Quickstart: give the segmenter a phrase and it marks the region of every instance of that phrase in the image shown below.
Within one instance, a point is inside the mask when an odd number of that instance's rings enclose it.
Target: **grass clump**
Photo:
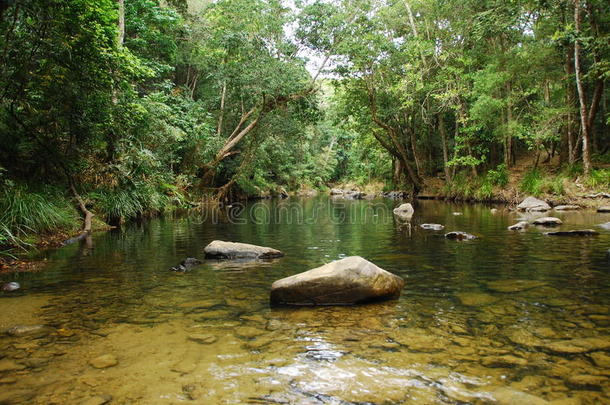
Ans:
[[[49,189],[35,192],[30,190],[26,187],[8,183],[0,192],[0,246],[5,247],[1,250],[0,255],[11,256],[14,248],[24,249],[31,246],[26,240],[29,235],[36,234],[42,234],[64,230],[73,230],[77,228],[79,223],[79,218],[78,214],[68,199],[56,190]]]

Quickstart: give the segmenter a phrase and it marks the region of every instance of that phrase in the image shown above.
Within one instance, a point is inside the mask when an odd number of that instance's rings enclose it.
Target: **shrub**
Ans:
[[[520,186],[521,191],[534,196],[539,196],[541,193],[542,177],[540,172],[536,167],[526,173],[521,181]]]

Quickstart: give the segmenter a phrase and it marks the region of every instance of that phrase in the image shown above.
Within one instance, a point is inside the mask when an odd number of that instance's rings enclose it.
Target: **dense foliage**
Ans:
[[[510,171],[520,157],[533,156],[534,167],[542,160],[555,162],[566,176],[584,176],[590,186],[610,186],[609,154],[610,144],[607,82],[610,75],[610,2],[599,0],[532,1],[342,0],[333,1],[225,0],[194,2],[183,0],[11,0],[0,4],[0,181],[1,192],[0,245],[17,244],[23,234],[74,227],[75,208],[92,210],[98,217],[113,224],[209,198],[230,198],[322,187],[337,181],[364,183],[383,180],[391,187],[422,188],[424,178],[441,175],[451,196],[470,188],[477,198],[491,198],[495,187],[505,187]],[[536,168],[522,180],[522,188],[533,192],[560,191],[560,180],[543,180]]]

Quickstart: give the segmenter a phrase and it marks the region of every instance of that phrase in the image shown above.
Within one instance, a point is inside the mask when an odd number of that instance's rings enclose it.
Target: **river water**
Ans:
[[[505,229],[523,216],[501,207],[493,214],[489,206],[420,201],[410,223],[397,222],[390,210],[400,202],[389,200],[351,201],[319,197],[307,199],[274,200],[149,221],[94,236],[91,245],[70,246],[44,254],[48,263],[43,272],[0,276],[0,281],[19,281],[22,290],[0,294],[0,327],[43,324],[46,328],[32,332],[0,335],[0,404],[175,404],[270,403],[293,404],[450,404],[469,403],[532,404],[610,404],[610,264],[605,252],[610,248],[610,232],[595,225],[610,221],[610,215],[587,212],[551,213],[565,221],[560,229],[596,228],[601,234],[591,237],[554,237],[544,235],[545,228],[532,227],[521,233]],[[349,255],[359,255],[404,278],[407,283],[399,300],[353,307],[275,308],[268,305],[271,282]],[[287,256],[270,262],[230,262],[208,261],[183,275],[167,270],[187,257],[203,257],[203,248],[214,239],[251,243],[281,249]],[[479,237],[471,241],[446,240],[442,233],[454,230],[467,231]],[[446,230],[438,232],[420,229],[422,223],[442,223]]]

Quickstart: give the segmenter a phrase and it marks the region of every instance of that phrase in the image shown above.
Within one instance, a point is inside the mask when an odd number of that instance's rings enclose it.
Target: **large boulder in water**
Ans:
[[[527,211],[547,211],[551,209],[550,205],[544,201],[538,199],[534,197],[530,196],[521,202],[517,207],[518,210]]]
[[[283,305],[348,305],[399,297],[405,283],[403,279],[381,268],[359,256],[353,256],[332,262],[317,268],[275,281],[271,288],[271,303]]]
[[[409,203],[404,203],[394,209],[393,212],[395,215],[402,219],[408,220],[409,219],[413,216],[414,212],[414,210],[413,206]]]
[[[270,259],[284,256],[284,253],[278,250],[272,248],[243,243],[228,242],[215,240],[205,247],[204,251],[206,258],[219,259]]]

